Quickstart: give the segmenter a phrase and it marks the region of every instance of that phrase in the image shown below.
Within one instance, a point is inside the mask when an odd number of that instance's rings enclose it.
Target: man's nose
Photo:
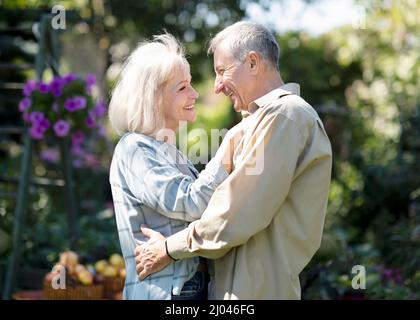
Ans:
[[[214,85],[214,91],[217,95],[218,94],[223,90],[224,86],[222,82],[219,77],[216,77]]]

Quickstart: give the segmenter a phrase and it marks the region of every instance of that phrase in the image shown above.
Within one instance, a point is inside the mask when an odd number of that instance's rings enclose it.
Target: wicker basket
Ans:
[[[124,287],[125,281],[125,279],[121,277],[103,277],[101,280],[101,284],[103,285],[104,291],[104,298],[109,299],[114,299],[115,295],[118,293],[122,292]]]
[[[98,300],[103,299],[104,288],[102,284],[85,285],[67,286],[66,289],[56,289],[52,288],[51,283],[47,281],[44,281],[43,290],[43,295],[44,299],[57,300]]]

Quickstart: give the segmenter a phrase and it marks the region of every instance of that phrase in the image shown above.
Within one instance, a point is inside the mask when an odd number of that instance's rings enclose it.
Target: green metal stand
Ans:
[[[22,170],[20,174],[16,208],[14,221],[12,249],[6,274],[5,284],[3,294],[3,299],[9,299],[15,283],[16,281],[16,269],[18,265],[18,261],[20,256],[21,244],[22,240],[21,237],[25,220],[28,201],[29,185],[31,175],[32,141],[28,133],[26,131],[24,138],[24,147],[21,162],[21,166]]]
[[[76,249],[77,245],[78,232],[77,227],[77,204],[75,192],[75,186],[73,176],[73,170],[71,161],[70,148],[70,142],[68,137],[60,138],[60,150],[62,162],[62,167],[65,183],[65,188],[67,208],[68,233],[69,245],[71,249]]]
[[[27,130],[25,130],[24,137],[24,144],[21,162],[21,171],[20,175],[15,213],[13,232],[13,243],[6,274],[5,284],[3,292],[3,299],[10,299],[12,293],[15,288],[21,250],[23,228],[25,224],[30,184],[31,180],[33,143],[31,138]],[[67,205],[68,236],[70,248],[75,249],[77,245],[78,234],[77,221],[77,213],[78,209],[75,191],[70,151],[70,146],[69,137],[59,139],[63,175],[65,183],[65,193]],[[58,38],[56,33],[51,27],[51,15],[43,15],[41,20],[37,34],[39,45],[39,50],[36,59],[36,74],[38,80],[42,80],[45,69],[50,67],[55,75],[59,75],[58,68],[59,55],[58,44]]]

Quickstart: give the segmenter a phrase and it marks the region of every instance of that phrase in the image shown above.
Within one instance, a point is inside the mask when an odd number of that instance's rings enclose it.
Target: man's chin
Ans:
[[[241,106],[240,106],[236,104],[234,104],[233,107],[235,111],[239,113],[239,112],[243,111],[242,110]]]
[[[236,97],[232,96],[230,98],[229,96],[230,100],[231,104],[232,102],[233,107],[236,112],[241,112],[242,110],[241,106],[237,103],[237,101]]]

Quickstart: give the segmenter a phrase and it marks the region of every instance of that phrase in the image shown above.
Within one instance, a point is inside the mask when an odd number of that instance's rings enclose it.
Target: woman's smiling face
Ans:
[[[163,103],[165,122],[165,128],[173,130],[177,130],[182,122],[194,122],[196,119],[195,103],[199,93],[191,86],[191,76],[187,67],[183,66],[167,84],[164,89],[163,99]]]

